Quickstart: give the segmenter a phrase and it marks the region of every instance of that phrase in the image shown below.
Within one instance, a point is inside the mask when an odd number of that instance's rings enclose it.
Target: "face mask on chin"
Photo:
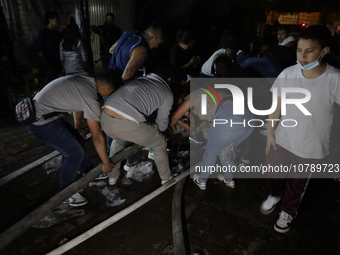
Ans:
[[[320,65],[320,62],[322,58],[321,56],[324,50],[323,49],[318,58],[318,59],[311,63],[307,65],[303,66],[299,63],[301,62],[298,62],[298,60],[296,61],[298,65],[299,65],[301,69],[306,70],[310,70]]]

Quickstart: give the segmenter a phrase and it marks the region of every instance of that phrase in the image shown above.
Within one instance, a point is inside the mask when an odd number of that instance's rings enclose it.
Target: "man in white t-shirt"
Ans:
[[[103,174],[110,172],[115,165],[109,159],[106,150],[105,140],[100,127],[99,121],[101,112],[97,94],[98,93],[104,96],[110,95],[115,89],[115,84],[118,79],[114,75],[112,70],[105,70],[95,78],[79,74],[69,75],[57,79],[51,82],[35,95],[34,99],[37,121],[25,128],[33,135],[40,139],[50,147],[58,151],[63,155],[64,159],[60,169],[59,187],[58,192],[64,189],[75,180],[78,170],[85,173],[92,169],[93,165],[85,153],[85,151],[79,140],[78,130],[81,134],[83,131],[76,126],[74,130],[71,125],[62,119],[57,113],[61,113],[79,111],[83,112],[92,135],[94,145],[103,163]],[[86,204],[87,200],[78,193],[77,193],[64,202],[72,206],[81,206]]]
[[[238,48],[235,43],[231,43],[224,48],[222,48],[214,52],[211,56],[203,65],[201,69],[201,73],[207,76],[212,77],[214,76],[213,65],[216,58],[222,55],[226,55],[232,59],[232,61],[235,57],[238,50]]]

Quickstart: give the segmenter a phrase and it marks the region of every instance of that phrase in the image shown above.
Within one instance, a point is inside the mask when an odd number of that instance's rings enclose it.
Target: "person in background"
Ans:
[[[232,41],[223,48],[220,49],[214,52],[210,57],[203,65],[201,69],[201,74],[205,75],[206,76],[213,77],[214,75],[213,70],[213,64],[216,59],[217,58],[224,55],[229,57],[231,60],[232,62],[235,58],[236,54],[238,50],[238,47],[235,41]]]
[[[65,28],[62,32],[63,35],[66,28],[71,29],[77,34],[78,34],[79,37],[81,37],[80,29],[76,22],[75,18],[73,16],[69,16],[68,21]]]
[[[278,28],[278,30],[277,37],[279,42],[278,45],[284,46],[294,50],[296,50],[297,45],[296,42],[295,38],[291,35],[290,36],[291,29],[290,27],[286,25],[283,25]]]
[[[170,63],[175,67],[183,69],[187,73],[188,77],[195,76],[200,73],[197,69],[200,62],[200,58],[193,50],[196,41],[195,37],[192,33],[188,31],[182,32],[180,31],[177,35],[178,39],[178,43],[171,48],[170,57]]]
[[[61,68],[59,49],[62,38],[62,34],[58,31],[60,19],[58,12],[50,11],[45,14],[44,17],[47,26],[39,32],[37,39],[37,43],[39,56],[44,65],[46,69],[46,84],[62,75],[62,66]]]
[[[237,64],[241,65],[243,62],[249,58],[254,58],[263,57],[265,54],[269,49],[269,43],[263,39],[261,38],[254,38],[244,47],[240,50],[239,51],[236,56],[236,60]]]
[[[163,31],[161,27],[158,23],[152,23],[144,32],[140,32],[135,30],[128,31],[123,34],[120,39],[111,46],[110,51],[112,55],[109,68],[114,70],[121,75],[123,82],[133,78],[136,74],[139,68],[141,68],[144,62],[146,61],[149,50],[157,48],[164,41],[163,36]]]
[[[109,51],[110,47],[119,39],[122,34],[122,32],[120,28],[115,24],[115,15],[112,13],[108,13],[106,16],[105,23],[102,25],[97,26],[93,25],[90,27],[92,31],[100,36],[100,53],[102,64],[102,68],[106,70],[109,66],[110,62],[112,56]]]
[[[86,65],[87,59],[86,53],[82,43],[81,38],[80,32],[78,27],[75,23],[73,16],[71,21],[63,31],[63,39],[60,44],[60,59],[62,68],[62,72],[67,75],[72,74],[83,72],[87,72],[88,69]],[[80,126],[80,121],[83,116],[83,112],[73,112],[74,123],[75,128]],[[85,138],[85,136],[82,137]]]
[[[68,74],[76,73],[81,72],[87,72],[86,64],[87,58],[85,50],[81,40],[81,38],[79,30],[75,30],[75,27],[69,24],[63,31],[63,39],[60,44],[60,59],[63,73]]]

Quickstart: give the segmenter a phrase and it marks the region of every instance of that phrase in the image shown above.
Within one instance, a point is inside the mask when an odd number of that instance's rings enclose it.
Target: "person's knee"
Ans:
[[[72,160],[77,160],[81,162],[85,157],[86,156],[85,149],[79,144],[74,144],[74,146],[70,147],[68,150],[63,152],[62,155],[63,155],[65,159]]]
[[[124,147],[125,141],[113,139],[110,147],[109,153],[109,157],[113,157],[116,153],[124,149]]]
[[[166,150],[167,144],[165,140],[163,139],[159,139],[155,145],[151,146],[153,150]]]
[[[86,154],[84,149],[82,150],[80,150],[79,153],[79,157],[81,160],[81,161],[85,158]]]

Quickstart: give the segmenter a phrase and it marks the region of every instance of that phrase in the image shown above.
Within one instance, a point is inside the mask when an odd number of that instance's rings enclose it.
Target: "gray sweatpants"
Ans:
[[[140,123],[138,124],[132,121],[125,119],[120,119],[114,118],[108,115],[103,111],[101,114],[100,122],[103,130],[108,135],[114,139],[111,146],[110,153],[110,157],[123,149],[125,141],[129,141],[142,146],[146,146],[153,149],[155,163],[161,179],[165,180],[169,178],[171,174],[170,172],[168,155],[166,149],[166,142],[163,135],[159,131],[157,125],[148,125],[144,123]],[[119,176],[120,162],[115,167],[110,174],[110,177],[115,177]]]

